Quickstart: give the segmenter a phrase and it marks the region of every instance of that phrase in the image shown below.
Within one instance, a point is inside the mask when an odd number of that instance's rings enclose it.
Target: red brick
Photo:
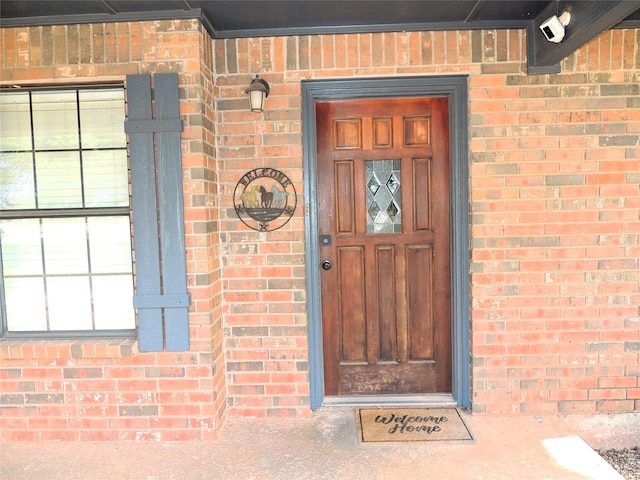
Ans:
[[[558,404],[558,409],[559,413],[595,413],[596,409],[596,403],[591,401],[559,401]]]
[[[616,388],[633,387],[637,386],[638,379],[634,377],[600,377],[598,381],[598,387],[603,389],[610,388]]]
[[[627,411],[630,412],[635,410],[634,404],[634,400],[618,400],[614,401],[604,400],[596,402],[596,406],[598,411],[603,412],[611,412],[618,413]]]
[[[609,388],[607,389],[602,388],[598,389],[589,389],[589,400],[607,400],[626,399],[626,390],[619,388]]]

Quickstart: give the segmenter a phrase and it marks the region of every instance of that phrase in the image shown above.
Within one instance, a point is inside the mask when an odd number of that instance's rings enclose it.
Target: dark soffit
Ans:
[[[448,1],[422,0],[261,0],[74,0],[54,1],[32,0],[1,0],[0,5],[1,26],[21,26],[164,19],[173,18],[201,18],[213,38],[223,38],[376,31],[499,28],[524,28],[547,7],[555,2],[548,1],[452,0]],[[640,12],[637,11],[624,21],[640,23]]]

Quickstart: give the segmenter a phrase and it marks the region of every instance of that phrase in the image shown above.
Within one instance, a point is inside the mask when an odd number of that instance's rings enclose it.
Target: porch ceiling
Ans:
[[[61,1],[2,0],[0,4],[0,20],[3,27],[168,19],[175,18],[200,18],[213,38],[226,38],[369,32],[433,30],[528,28],[529,67],[544,68],[554,65],[603,31],[615,26],[640,27],[640,0],[595,0],[591,1],[571,0],[527,0],[523,1],[485,0],[292,0],[70,0]],[[561,44],[549,44],[537,27],[551,15],[560,13],[568,8],[572,9],[572,21]]]

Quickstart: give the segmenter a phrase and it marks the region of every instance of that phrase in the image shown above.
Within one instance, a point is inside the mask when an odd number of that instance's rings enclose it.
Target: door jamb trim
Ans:
[[[317,196],[317,174],[315,101],[320,100],[357,99],[372,99],[446,96],[449,100],[450,191],[451,213],[451,273],[452,357],[452,394],[459,407],[467,408],[471,407],[470,346],[469,230],[469,177],[468,154],[468,75],[454,75],[450,76],[404,77],[327,80],[302,80],[302,115],[305,222],[306,251],[305,255],[307,273],[306,277],[309,353],[310,406],[314,410],[322,406],[324,395],[324,376],[322,342]]]

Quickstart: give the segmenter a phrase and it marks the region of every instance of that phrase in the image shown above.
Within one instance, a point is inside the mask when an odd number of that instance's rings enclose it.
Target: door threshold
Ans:
[[[326,407],[388,406],[410,406],[433,407],[457,407],[458,405],[452,394],[417,394],[413,395],[364,395],[342,396],[325,396],[321,406]]]

